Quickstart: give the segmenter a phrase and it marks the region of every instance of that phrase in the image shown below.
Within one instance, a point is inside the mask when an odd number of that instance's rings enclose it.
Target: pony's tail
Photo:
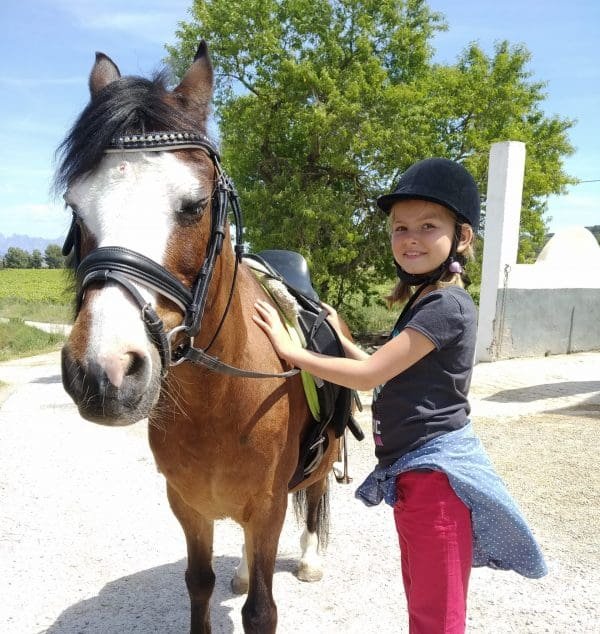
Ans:
[[[296,491],[293,495],[293,504],[295,516],[298,522],[305,522],[308,531],[312,533],[316,533],[318,540],[319,550],[323,550],[327,547],[329,539],[330,515],[329,492],[329,478],[327,475],[323,481],[319,481],[304,489]]]

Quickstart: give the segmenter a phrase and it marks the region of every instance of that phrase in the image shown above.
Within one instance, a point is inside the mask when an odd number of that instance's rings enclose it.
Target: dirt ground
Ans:
[[[83,421],[62,389],[57,354],[0,365],[0,380],[12,384],[0,406],[0,630],[4,634],[130,634],[177,634],[188,631],[188,602],[184,583],[185,551],[183,536],[167,505],[162,476],[156,472],[147,444],[145,422],[127,428],[109,429]],[[550,573],[541,580],[527,580],[514,573],[475,568],[471,580],[467,631],[471,634],[596,633],[600,616],[600,476],[597,468],[600,451],[600,383],[597,379],[600,354],[529,362],[501,362],[476,369],[472,391],[474,425],[491,457],[522,509],[545,553]],[[354,498],[354,490],[374,465],[367,394],[360,422],[368,438],[362,443],[350,442],[352,484],[331,486],[331,541],[324,557],[325,576],[319,583],[303,584],[294,575],[301,530],[290,512],[281,537],[273,589],[279,612],[279,632],[286,634],[326,633],[387,634],[407,632],[398,550],[391,510],[383,504],[369,510]],[[212,604],[213,634],[242,633],[240,610],[245,598],[233,595],[228,583],[239,558],[242,531],[230,521],[221,521],[215,529],[214,566],[218,578]]]
[[[546,578],[531,583],[531,594],[525,585],[523,597],[502,608],[511,610],[508,614],[497,616],[505,621],[497,631],[532,632],[597,632],[600,607],[598,596],[600,589],[600,475],[597,468],[600,445],[598,417],[573,410],[559,414],[530,415],[511,418],[484,418],[475,421],[476,428],[496,466],[531,524],[546,556],[550,571]],[[480,590],[476,575],[471,598],[471,622],[487,621],[494,606]],[[540,602],[539,612],[535,605],[538,589],[544,588],[545,600]],[[514,613],[527,615],[520,625]]]

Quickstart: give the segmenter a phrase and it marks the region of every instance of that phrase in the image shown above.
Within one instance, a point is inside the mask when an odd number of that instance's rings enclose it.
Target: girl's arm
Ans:
[[[365,353],[363,358],[342,358],[318,354],[302,348],[291,340],[282,323],[276,310],[267,303],[262,301],[255,304],[258,313],[252,318],[265,332],[269,337],[277,354],[291,364],[327,381],[353,389],[368,390],[387,381],[407,369],[434,349],[434,344],[427,337],[415,330],[407,328],[370,356]]]

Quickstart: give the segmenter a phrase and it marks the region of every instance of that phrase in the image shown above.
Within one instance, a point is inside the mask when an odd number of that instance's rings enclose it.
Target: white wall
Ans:
[[[518,246],[522,188],[525,160],[525,145],[516,141],[493,144],[490,152],[485,233],[476,361],[492,361],[503,358],[557,354],[600,349],[600,247],[592,234],[583,227],[568,228],[556,234],[546,246],[535,264],[516,264]]]

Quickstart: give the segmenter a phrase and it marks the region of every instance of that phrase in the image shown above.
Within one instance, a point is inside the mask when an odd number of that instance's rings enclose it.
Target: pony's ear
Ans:
[[[106,86],[121,77],[120,71],[114,62],[107,56],[100,52],[96,52],[96,56],[95,63],[90,74],[89,81],[89,85],[90,93],[93,98]]]
[[[206,42],[202,40],[199,45],[193,62],[180,83],[173,92],[184,99],[187,103],[195,103],[204,106],[208,105],[212,98],[213,86],[213,69]]]

